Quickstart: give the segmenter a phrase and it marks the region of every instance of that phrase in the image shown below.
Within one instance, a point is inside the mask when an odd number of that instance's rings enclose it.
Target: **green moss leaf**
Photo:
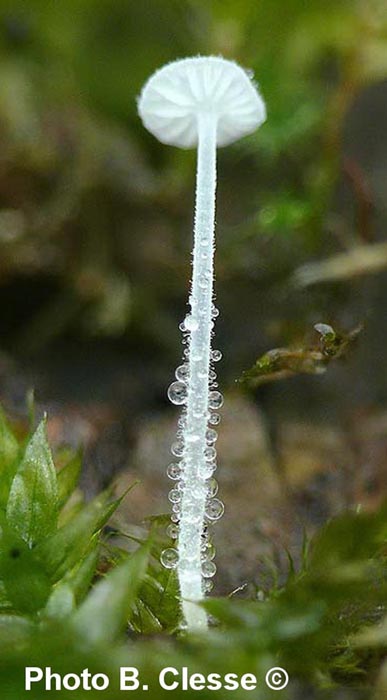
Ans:
[[[36,630],[32,622],[31,622],[25,617],[13,615],[0,615],[0,648],[17,648],[31,640]]]
[[[309,570],[314,571],[322,571],[328,574],[333,568],[342,567],[346,565],[356,565],[363,562],[368,562],[377,555],[387,535],[387,506],[385,505],[376,513],[356,513],[350,512],[342,514],[325,525],[315,538],[310,549]]]
[[[67,501],[77,485],[80,473],[82,460],[81,459],[81,455],[79,452],[69,460],[61,470],[57,473],[59,507],[61,508]]]
[[[42,421],[29,442],[12,482],[7,505],[7,518],[9,523],[31,547],[52,533],[56,529],[58,509],[58,496],[57,477],[46,435],[45,421]]]
[[[5,509],[8,499],[10,487],[17,468],[17,462],[19,454],[19,445],[6,420],[3,412],[0,407],[0,507]]]
[[[83,600],[87,593],[93,578],[96,572],[99,553],[99,545],[98,536],[96,535],[93,539],[90,550],[81,562],[77,565],[66,575],[65,580],[71,588],[75,597],[76,602],[78,603]]]
[[[69,584],[61,581],[57,586],[55,586],[44,610],[44,617],[46,618],[58,620],[64,619],[72,613],[75,607],[75,600],[73,590]]]
[[[108,503],[110,492],[104,492],[98,496],[85,506],[52,535],[36,547],[36,555],[40,560],[53,581],[57,581],[61,578],[85,557],[89,551],[91,542],[94,535],[105,523],[109,519],[112,509],[112,504]]]
[[[73,618],[73,624],[76,632],[92,644],[106,644],[117,639],[124,628],[134,606],[138,590],[146,572],[149,556],[149,542],[139,548],[139,549],[125,561],[114,569],[102,580],[97,583],[87,598],[78,609]]]
[[[46,574],[35,557],[34,553],[20,536],[3,522],[0,529],[0,574],[6,596],[15,612],[30,614],[37,612],[45,605],[51,590],[50,583]]]
[[[249,387],[255,387],[265,383],[285,379],[300,374],[310,374],[318,375],[324,373],[331,361],[342,358],[351,350],[354,343],[362,330],[362,324],[347,333],[338,333],[329,325],[325,323],[316,323],[314,329],[319,335],[319,343],[297,348],[277,348],[270,350],[257,359],[255,365],[243,373],[239,381]]]
[[[178,581],[176,571],[151,567],[148,574],[146,575],[139,591],[135,612],[133,616],[132,623],[133,628],[138,632],[145,634],[162,630],[173,632],[178,628],[181,617],[181,610]]]

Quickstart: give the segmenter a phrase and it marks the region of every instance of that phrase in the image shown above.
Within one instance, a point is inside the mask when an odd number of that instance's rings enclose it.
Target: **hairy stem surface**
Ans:
[[[192,284],[190,300],[192,318],[189,347],[189,375],[184,436],[184,491],[183,495],[178,549],[179,553],[178,573],[184,616],[189,630],[206,629],[207,617],[205,611],[194,603],[203,599],[201,564],[201,539],[203,530],[207,490],[208,466],[205,455],[209,405],[209,378],[212,322],[211,313],[213,290],[215,206],[216,178],[216,118],[210,113],[199,115],[198,132],[198,150]]]

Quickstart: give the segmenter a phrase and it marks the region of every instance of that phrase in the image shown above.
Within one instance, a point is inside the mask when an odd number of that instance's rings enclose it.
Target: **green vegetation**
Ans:
[[[384,318],[387,292],[386,153],[387,14],[384,0],[1,0],[0,13],[0,399],[11,419],[0,414],[0,700],[41,700],[46,696],[39,683],[24,693],[24,666],[50,667],[61,674],[88,670],[109,675],[112,686],[105,691],[52,692],[52,697],[117,698],[118,666],[138,666],[150,700],[172,696],[157,685],[160,668],[188,666],[192,673],[255,672],[259,681],[254,700],[383,700],[387,697],[386,434],[387,360]],[[216,594],[204,603],[212,622],[207,637],[187,635],[182,627],[176,575],[160,566],[160,551],[172,545],[164,533],[170,516],[152,515],[167,510],[166,455],[173,429],[165,394],[179,354],[177,325],[185,310],[192,222],[195,153],[163,146],[145,132],[137,115],[136,99],[146,79],[165,62],[196,54],[225,56],[253,70],[268,109],[268,120],[258,132],[219,152],[217,231],[217,340],[225,358],[219,371],[219,387],[225,394],[224,419],[219,432],[219,483],[227,514],[218,530]],[[283,666],[290,675],[290,686],[277,694],[265,688],[265,674],[272,666]],[[48,413],[50,421],[26,427],[24,396],[30,386],[36,387],[37,415]],[[225,692],[190,690],[184,697],[224,698]],[[112,485],[119,474],[125,484],[118,494]],[[143,485],[121,493],[139,477]],[[245,700],[246,690],[226,694]],[[85,446],[84,459],[75,449]]]
[[[268,122],[255,134],[221,153],[219,203],[218,217],[220,270],[218,290],[228,301],[222,285],[237,286],[243,306],[251,296],[254,279],[271,318],[276,318],[281,287],[296,268],[317,255],[371,241],[373,234],[366,173],[352,155],[340,163],[341,142],[347,111],[364,89],[387,78],[386,22],[383,0],[356,2],[349,0],[274,0],[194,0],[149,0],[143,4],[121,0],[69,0],[65,2],[4,0],[0,6],[0,145],[3,156],[0,227],[0,273],[7,280],[35,279],[50,284],[43,299],[38,286],[32,288],[30,314],[21,312],[24,327],[16,329],[11,318],[4,317],[7,344],[20,353],[36,351],[63,335],[144,338],[173,359],[175,338],[165,309],[180,308],[185,294],[176,272],[187,278],[186,252],[190,233],[194,154],[166,148],[144,132],[136,111],[136,98],[145,80],[166,61],[193,54],[221,54],[253,69],[268,107]],[[310,292],[307,299],[292,289],[288,312],[294,323],[324,301],[324,310],[336,306],[330,289],[326,300]],[[351,196],[346,211],[332,214],[332,196],[342,173]],[[15,304],[21,304],[16,289],[12,289]],[[154,284],[145,286],[143,280],[152,278]],[[245,367],[252,357],[246,354]]]
[[[161,668],[188,666],[191,673],[255,673],[260,680],[259,699],[268,695],[263,679],[270,666],[283,665],[291,676],[290,688],[298,684],[334,689],[344,686],[368,690],[378,676],[386,649],[384,610],[387,592],[386,561],[387,507],[374,514],[346,513],[328,523],[304,549],[301,569],[297,572],[290,557],[287,581],[256,592],[249,600],[237,597],[207,599],[205,606],[214,621],[209,633],[202,638],[178,633],[180,611],[175,574],[160,567],[158,559],[163,542],[160,532],[166,518],[151,518],[149,534],[142,541],[128,535],[133,547],[124,546],[124,534],[105,526],[122,500],[112,500],[108,491],[86,504],[76,486],[80,462],[78,457],[69,458],[56,472],[42,421],[32,436],[18,440],[1,414],[1,478],[2,490],[0,558],[0,681],[2,699],[19,700],[23,690],[25,666],[50,667],[57,673],[79,673],[86,667],[93,673],[106,673],[112,681],[106,697],[116,697],[119,666],[137,666],[150,687],[149,698],[164,697],[156,679]],[[28,697],[42,698],[42,687],[36,682]],[[93,691],[79,690],[76,697],[94,697]],[[202,697],[212,697],[214,691],[203,691]],[[244,691],[235,691],[235,698],[244,697]]]
[[[316,343],[310,347],[292,348],[278,348],[270,350],[257,360],[252,368],[244,372],[241,378],[241,383],[251,387],[256,387],[263,383],[286,378],[300,374],[320,374],[325,372],[330,362],[335,359],[342,358],[348,351],[353,343],[357,338],[362,329],[359,327],[346,334],[340,334],[327,324],[319,323],[314,326],[315,331],[319,334],[319,342],[316,347]]]

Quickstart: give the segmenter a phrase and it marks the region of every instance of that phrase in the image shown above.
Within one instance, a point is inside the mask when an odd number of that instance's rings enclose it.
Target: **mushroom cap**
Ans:
[[[217,146],[224,146],[252,132],[266,120],[265,104],[249,74],[236,63],[219,57],[210,56],[189,58],[175,61],[166,65],[155,72],[145,84],[138,101],[138,110],[145,127],[163,143],[184,148],[191,148],[197,146],[198,136],[198,115],[202,113],[211,113],[217,118]]]

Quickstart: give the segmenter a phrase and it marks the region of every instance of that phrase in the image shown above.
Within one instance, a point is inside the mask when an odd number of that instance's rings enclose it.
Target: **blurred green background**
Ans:
[[[387,124],[387,12],[384,0],[68,0],[0,1],[0,397],[16,417],[23,416],[25,391],[34,386],[39,407],[50,410],[51,439],[88,446],[84,483],[93,492],[121,471],[139,472],[145,484],[136,515],[167,509],[164,467],[177,414],[167,404],[165,393],[181,354],[178,324],[185,314],[189,275],[196,153],[163,146],[145,131],[136,113],[136,97],[149,74],[169,60],[196,54],[222,54],[253,70],[267,104],[268,121],[257,133],[219,152],[217,223],[217,344],[225,357],[218,370],[227,401],[223,454],[238,445],[224,478],[231,502],[230,529],[234,528],[242,499],[232,501],[236,470],[244,463],[247,484],[259,483],[259,464],[264,463],[303,517],[319,520],[350,503],[371,504],[382,496],[387,455],[386,253]],[[313,324],[324,322],[345,334],[364,323],[357,345],[343,361],[333,362],[324,376],[299,376],[255,388],[239,389],[235,381],[263,353],[274,347],[308,347],[318,342]],[[275,540],[277,530],[269,523],[267,530]]]

